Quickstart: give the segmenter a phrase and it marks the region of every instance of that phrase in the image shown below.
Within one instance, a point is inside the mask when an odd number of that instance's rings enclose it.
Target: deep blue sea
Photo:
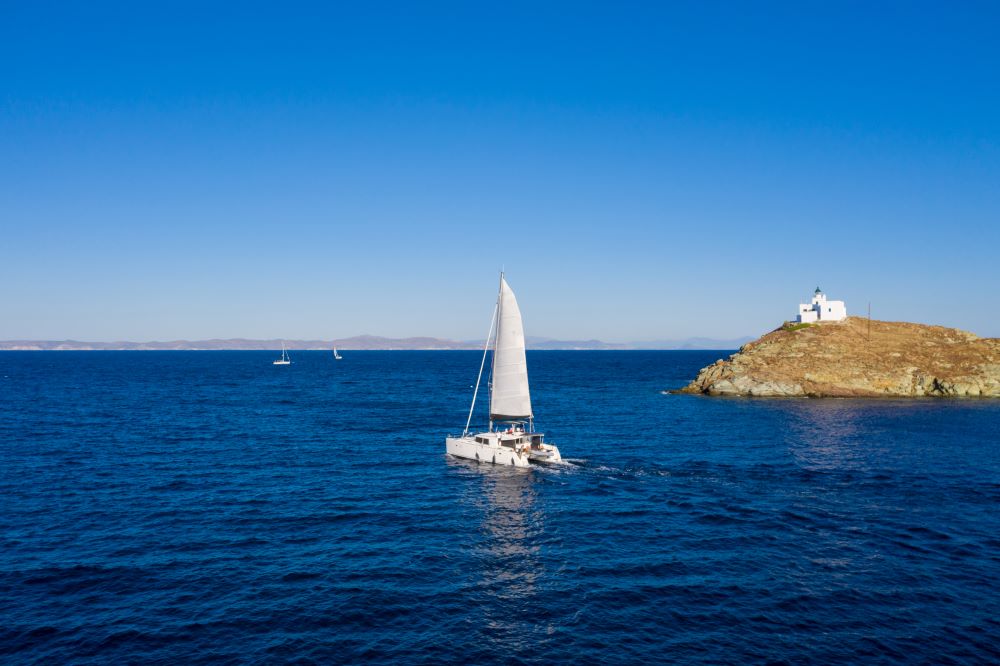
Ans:
[[[683,384],[721,352],[528,352],[536,424],[573,464],[518,470],[447,458],[443,438],[463,427],[480,358],[477,352],[346,352],[339,363],[327,352],[292,352],[292,366],[272,367],[274,352],[0,352],[0,663],[382,663],[983,663],[1000,661],[1000,401],[916,400],[715,399],[662,393]]]

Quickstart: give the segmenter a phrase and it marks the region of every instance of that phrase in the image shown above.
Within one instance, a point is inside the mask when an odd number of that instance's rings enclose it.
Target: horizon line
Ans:
[[[267,338],[209,338],[197,340],[184,339],[141,341],[116,340],[108,341],[18,339],[0,340],[0,351],[230,351],[272,351],[284,346],[290,350],[303,351],[328,351],[332,348],[354,351],[377,350],[483,350],[484,340],[457,340],[427,336],[414,336],[395,338],[365,334],[358,336],[326,340],[317,339]],[[527,350],[612,350],[727,349],[736,348],[753,339],[749,336],[729,339],[693,336],[681,339],[639,340],[624,342],[608,342],[596,339],[578,340],[565,340],[537,337],[526,338]]]

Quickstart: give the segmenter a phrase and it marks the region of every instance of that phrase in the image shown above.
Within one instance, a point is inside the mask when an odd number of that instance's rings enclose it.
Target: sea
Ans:
[[[1000,400],[737,399],[668,394],[727,351],[528,351],[535,426],[560,448],[567,464],[521,470],[446,457],[444,438],[463,430],[481,356],[474,351],[344,351],[340,362],[329,352],[291,352],[292,366],[272,366],[277,351],[0,352],[0,664],[632,664],[636,663],[787,664],[997,663],[1000,659]],[[481,399],[472,422],[485,423],[487,406]]]

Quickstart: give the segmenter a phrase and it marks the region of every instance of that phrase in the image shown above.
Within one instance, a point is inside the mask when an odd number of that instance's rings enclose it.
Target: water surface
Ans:
[[[713,399],[662,394],[662,389],[682,385],[720,352],[528,352],[537,423],[574,464],[525,470],[482,466],[445,457],[443,437],[463,427],[479,359],[475,352],[348,352],[336,363],[329,352],[296,352],[291,367],[274,367],[270,352],[4,352],[0,365],[0,660],[13,663],[439,663],[814,662],[986,662],[1000,660],[1000,402]]]

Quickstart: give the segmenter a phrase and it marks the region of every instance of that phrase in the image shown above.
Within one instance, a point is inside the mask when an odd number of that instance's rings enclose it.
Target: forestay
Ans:
[[[521,314],[514,294],[505,280],[501,277],[497,336],[493,361],[493,378],[490,408],[490,419],[496,421],[519,420],[532,418],[523,329]]]

